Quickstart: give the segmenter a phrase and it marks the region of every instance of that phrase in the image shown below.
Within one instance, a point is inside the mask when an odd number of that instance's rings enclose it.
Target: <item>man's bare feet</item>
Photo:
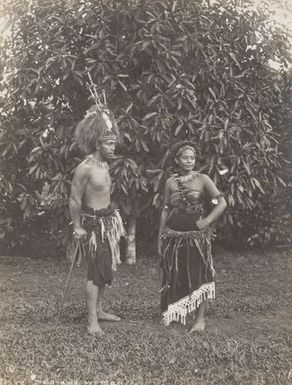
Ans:
[[[121,318],[113,314],[107,313],[103,311],[99,311],[97,314],[98,320],[107,321],[120,321],[121,319]]]
[[[204,319],[197,319],[192,327],[189,332],[190,333],[198,332],[200,333],[204,331],[205,329],[206,323]]]
[[[103,336],[105,334],[103,330],[100,327],[98,323],[94,324],[89,324],[87,328],[88,332],[92,335],[99,336]]]
[[[90,317],[89,315],[88,320],[88,326],[87,328],[88,332],[92,335],[100,336],[104,335],[104,333],[102,329],[100,327],[98,323],[97,317]]]

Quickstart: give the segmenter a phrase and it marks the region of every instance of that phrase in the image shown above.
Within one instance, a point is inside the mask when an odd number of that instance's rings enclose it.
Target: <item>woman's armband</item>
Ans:
[[[218,200],[223,197],[224,197],[224,194],[222,193],[217,194],[213,199],[212,197],[212,203],[216,205],[218,204]]]

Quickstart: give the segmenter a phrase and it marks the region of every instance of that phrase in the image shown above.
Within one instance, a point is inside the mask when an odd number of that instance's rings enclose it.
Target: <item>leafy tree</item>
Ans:
[[[199,162],[201,170],[209,174],[224,192],[230,208],[226,216],[227,223],[232,223],[239,213],[238,207],[249,210],[254,209],[260,196],[269,188],[274,191],[283,182],[277,171],[281,168],[281,154],[278,149],[278,141],[281,134],[280,107],[285,86],[285,74],[289,58],[287,34],[272,24],[267,13],[248,8],[249,2],[226,1],[206,2],[179,0],[144,1],[26,0],[12,0],[3,6],[3,12],[11,27],[1,41],[0,67],[2,68],[1,96],[1,150],[3,154],[1,186],[2,208],[5,212],[2,231],[7,240],[15,238],[18,230],[18,241],[29,239],[23,228],[30,229],[33,223],[37,231],[40,217],[53,236],[63,235],[69,219],[67,204],[72,172],[81,156],[72,140],[74,128],[92,102],[88,88],[89,73],[98,92],[105,91],[108,103],[118,120],[122,139],[119,151],[120,155],[112,165],[112,172],[115,182],[115,193],[119,200],[128,224],[128,240],[127,261],[135,262],[135,231],[137,219],[153,203],[158,207],[160,203],[161,187],[167,175],[161,169],[163,156],[171,144],[179,139],[192,138],[201,149]],[[276,62],[280,69],[276,71],[269,65],[271,61]],[[230,171],[221,176],[224,168]]]

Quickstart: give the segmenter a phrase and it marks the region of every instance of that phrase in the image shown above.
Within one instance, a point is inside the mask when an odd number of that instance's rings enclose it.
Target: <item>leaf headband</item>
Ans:
[[[196,153],[195,148],[189,145],[184,145],[180,147],[177,151],[175,157],[179,157],[185,150],[189,150],[193,151],[193,152],[196,157]]]

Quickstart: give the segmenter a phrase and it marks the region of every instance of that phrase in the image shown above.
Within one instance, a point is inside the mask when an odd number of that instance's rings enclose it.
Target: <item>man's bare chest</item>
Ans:
[[[106,191],[111,189],[111,179],[108,170],[103,169],[101,170],[97,169],[92,171],[91,174],[88,185],[89,188],[92,189],[100,191]]]

